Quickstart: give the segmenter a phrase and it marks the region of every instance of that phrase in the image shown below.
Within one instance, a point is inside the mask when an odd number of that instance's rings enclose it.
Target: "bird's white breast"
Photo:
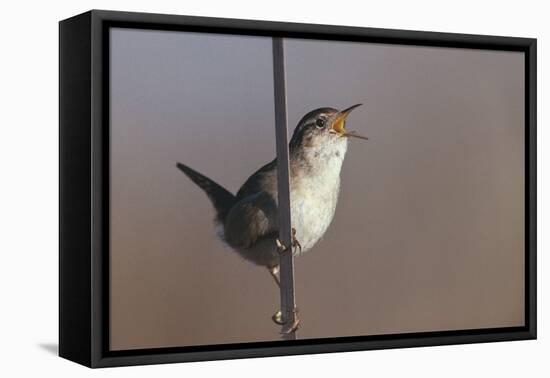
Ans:
[[[338,198],[340,186],[340,172],[346,150],[347,144],[343,143],[332,149],[325,149],[312,157],[316,163],[312,170],[307,174],[299,175],[291,180],[291,189],[290,193],[291,205],[291,217],[292,227],[296,229],[296,238],[302,246],[302,253],[313,247],[326,232],[333,218]],[[310,153],[315,154],[315,150]]]

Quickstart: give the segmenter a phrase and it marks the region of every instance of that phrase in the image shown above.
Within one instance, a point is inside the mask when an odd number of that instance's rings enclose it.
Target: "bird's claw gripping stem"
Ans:
[[[285,251],[287,249],[285,245],[281,242],[279,238],[277,238],[276,241],[277,249],[279,253],[281,253]]]
[[[272,315],[272,318],[273,322],[279,325],[283,325],[284,323],[283,319],[282,318],[282,313],[279,309],[275,314]]]
[[[281,334],[288,334],[293,332],[297,330],[299,326],[300,322],[300,321],[297,314],[298,314],[298,310],[296,307],[293,312],[294,313],[293,318],[293,322],[284,323],[283,318],[281,311],[279,309],[272,317],[272,319],[276,324],[284,326],[283,327],[281,331]]]
[[[277,324],[282,326],[281,334],[290,334],[297,330],[298,326],[299,328],[300,321],[297,314],[299,309],[295,308],[293,310],[292,318],[285,322],[283,318],[282,312],[279,310],[272,316],[272,320]],[[291,232],[291,247],[293,250],[293,256],[298,249],[301,254],[302,247],[296,237],[296,229],[292,227]],[[276,242],[278,252],[281,253],[288,249],[284,243],[279,239],[277,237]],[[278,285],[280,285],[279,279],[276,274],[280,271],[278,266],[277,269],[271,269],[270,271],[272,275],[275,279]]]
[[[283,324],[283,327],[280,333],[283,334],[289,334],[297,330],[299,326],[300,322],[299,318],[298,317],[298,309],[294,307],[293,314],[293,320],[292,322],[288,322]]]
[[[292,242],[292,246],[296,251],[296,248],[298,248],[300,253],[301,253],[302,249],[301,245],[297,239],[296,236],[296,229],[294,228],[292,228],[291,232]]]
[[[302,249],[301,245],[297,239],[296,236],[296,229],[292,227],[291,234],[291,246],[293,249],[293,253],[295,253],[297,248],[301,254]],[[280,254],[281,253],[288,249],[287,248],[284,243],[283,243],[277,238],[276,240],[277,248]]]

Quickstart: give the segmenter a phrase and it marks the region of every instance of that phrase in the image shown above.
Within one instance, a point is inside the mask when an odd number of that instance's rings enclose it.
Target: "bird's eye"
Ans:
[[[318,118],[315,123],[316,127],[319,128],[324,128],[325,126],[325,120],[321,118]]]

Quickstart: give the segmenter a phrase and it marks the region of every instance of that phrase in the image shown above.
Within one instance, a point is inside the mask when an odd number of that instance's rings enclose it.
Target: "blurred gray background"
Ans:
[[[342,175],[342,188],[335,218],[323,240],[315,248],[296,260],[296,296],[302,322],[298,338],[310,338],[512,326],[523,325],[524,281],[524,66],[522,53],[460,49],[300,40],[285,40],[290,133],[303,114],[322,105],[343,108],[359,102],[366,104],[350,115],[347,128],[369,135],[370,141],[351,140]],[[235,192],[250,174],[275,156],[271,40],[267,38],[121,29],[112,29],[111,44],[111,349],[128,349],[278,340],[280,328],[269,320],[279,303],[279,293],[265,269],[247,263],[219,242],[211,223],[214,214],[207,196],[174,166],[180,160]]]

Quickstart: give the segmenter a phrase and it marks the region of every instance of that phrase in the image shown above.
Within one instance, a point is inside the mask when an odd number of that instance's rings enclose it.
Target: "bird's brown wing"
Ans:
[[[277,159],[275,159],[260,168],[249,177],[237,192],[236,197],[239,200],[256,194],[260,192],[267,192],[276,197],[277,189]]]
[[[259,193],[243,198],[234,205],[226,217],[224,229],[224,238],[229,245],[235,248],[250,248],[261,238],[269,236],[276,236],[278,232],[277,217],[277,209],[275,201],[271,194],[264,192]]]

